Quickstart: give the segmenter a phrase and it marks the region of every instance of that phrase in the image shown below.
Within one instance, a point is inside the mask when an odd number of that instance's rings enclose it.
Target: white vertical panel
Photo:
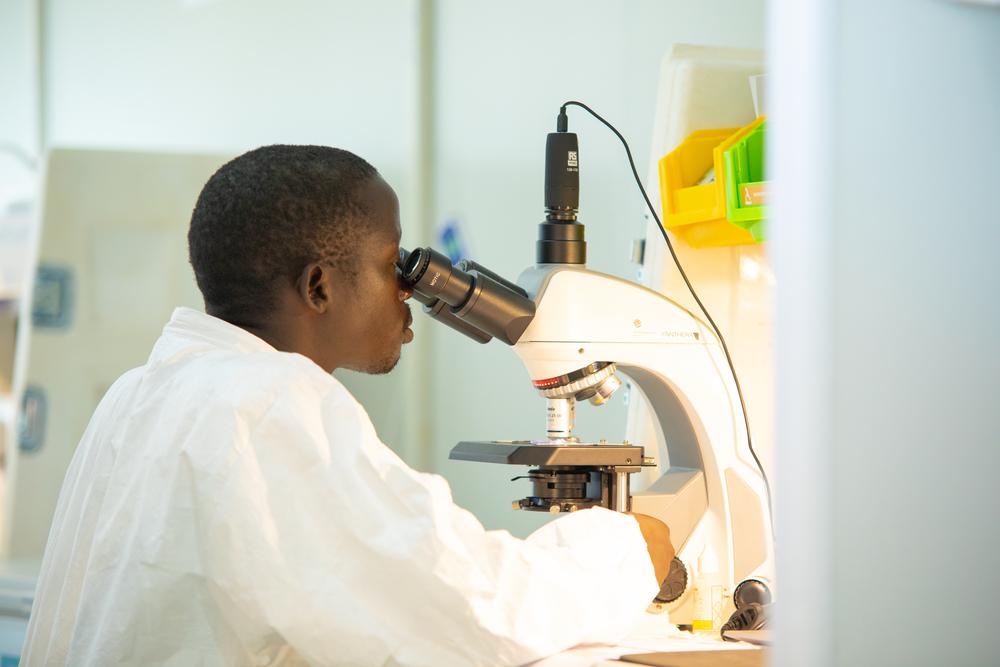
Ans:
[[[773,69],[777,70],[774,158],[779,191],[775,245],[778,274],[779,426],[780,503],[778,535],[782,600],[778,665],[985,665],[997,662],[992,627],[1000,573],[997,567],[1000,448],[1000,418],[994,404],[1000,361],[997,351],[1000,311],[996,297],[997,239],[996,156],[1000,151],[1000,12],[993,8],[928,0],[776,2],[771,20]]]
[[[832,259],[835,277],[831,307],[837,342],[831,354],[837,373],[832,478],[834,487],[836,627],[848,641],[839,646],[839,664],[996,665],[995,608],[1000,575],[995,556],[1000,548],[1000,417],[995,400],[1000,368],[1000,303],[997,299],[998,234],[997,157],[1000,153],[1000,10],[931,0],[849,0],[841,4],[839,56],[835,210],[837,214]],[[888,620],[906,618],[889,646],[872,615]]]
[[[773,183],[773,216],[769,226],[772,261],[776,277],[775,306],[776,414],[776,553],[781,614],[775,664],[817,667],[833,664],[832,593],[828,585],[833,575],[832,488],[830,475],[836,423],[831,352],[834,341],[830,304],[832,284],[830,250],[835,216],[828,203],[836,195],[829,153],[836,138],[831,129],[833,106],[835,17],[827,0],[774,0],[769,10],[769,168]]]

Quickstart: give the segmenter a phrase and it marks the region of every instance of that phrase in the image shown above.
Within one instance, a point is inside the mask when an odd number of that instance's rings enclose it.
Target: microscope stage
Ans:
[[[641,446],[621,444],[534,444],[530,441],[461,441],[450,452],[449,459],[504,464],[538,466],[639,466],[643,464],[643,450]]]

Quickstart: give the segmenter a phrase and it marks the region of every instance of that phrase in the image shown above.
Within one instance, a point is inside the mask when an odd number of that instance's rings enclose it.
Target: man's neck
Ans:
[[[297,326],[286,321],[278,322],[274,321],[254,324],[237,325],[256,336],[260,338],[279,351],[298,353],[310,359],[328,373],[332,373],[337,366],[329,357],[330,347],[318,345],[312,329],[306,326]]]

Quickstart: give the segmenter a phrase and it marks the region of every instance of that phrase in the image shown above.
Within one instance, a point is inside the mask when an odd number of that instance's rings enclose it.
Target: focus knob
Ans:
[[[771,603],[772,597],[769,587],[762,581],[758,579],[751,578],[743,581],[736,588],[734,592],[733,599],[734,604],[737,609],[741,609],[755,603],[765,606]]]
[[[655,602],[666,603],[672,602],[678,599],[684,592],[687,586],[688,580],[688,575],[685,566],[681,560],[676,557],[671,562],[668,574],[661,586],[660,591],[655,598]]]

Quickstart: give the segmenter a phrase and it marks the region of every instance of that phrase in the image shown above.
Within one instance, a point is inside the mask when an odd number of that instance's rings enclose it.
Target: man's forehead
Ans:
[[[387,257],[398,255],[398,251],[401,233],[398,219],[391,228],[384,227],[378,228],[372,228],[367,240],[366,244],[368,251],[380,257],[384,256]]]
[[[375,233],[394,237],[397,244],[401,234],[398,199],[394,191],[377,173],[365,187],[364,198],[368,200],[367,213],[370,219],[369,223]]]
[[[376,248],[384,248],[394,246],[398,246],[401,238],[401,229],[398,217],[389,224],[384,220],[380,220],[370,227],[371,232],[370,236]]]

